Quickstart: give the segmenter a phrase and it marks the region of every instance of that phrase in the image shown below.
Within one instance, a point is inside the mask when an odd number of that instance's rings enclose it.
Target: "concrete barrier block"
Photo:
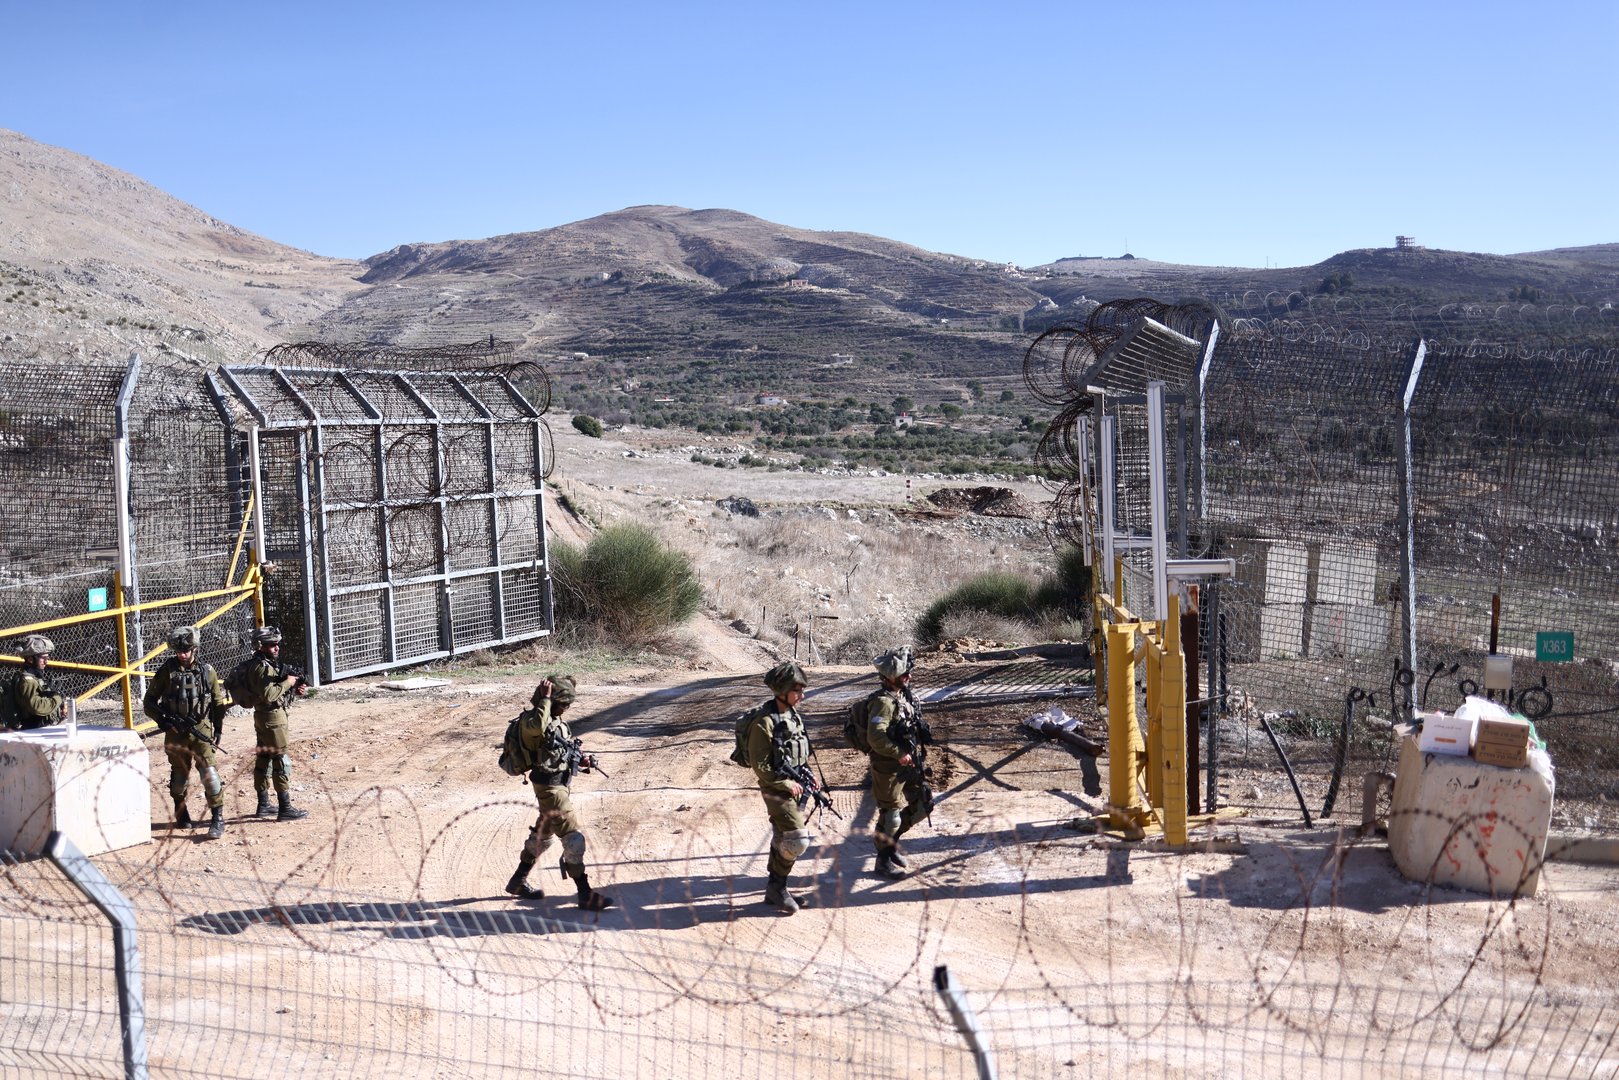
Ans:
[[[1297,658],[1305,654],[1305,604],[1269,604],[1265,605],[1233,604],[1228,615],[1228,646],[1235,662],[1252,662],[1280,657]]]
[[[94,855],[151,841],[149,756],[139,735],[131,730],[80,726],[71,737],[63,725],[0,735],[0,848],[40,854],[50,831],[63,831],[85,855]]]
[[[1225,554],[1237,559],[1235,591],[1242,600],[1262,605],[1304,603],[1309,597],[1310,553],[1305,545],[1269,539],[1244,539],[1232,542]]]
[[[1309,556],[1309,600],[1319,603],[1341,605],[1376,605],[1377,549],[1372,543],[1335,543],[1311,544]]]
[[[1350,658],[1366,655],[1380,656],[1390,652],[1393,622],[1391,606],[1358,604],[1316,604],[1310,606],[1307,638],[1309,657],[1335,657]]]
[[[1414,736],[1403,739],[1389,822],[1389,849],[1397,867],[1409,879],[1443,884],[1499,896],[1533,896],[1538,888],[1554,800],[1555,776],[1545,751],[1531,751],[1528,768],[1510,769],[1475,762],[1472,758],[1422,753]]]

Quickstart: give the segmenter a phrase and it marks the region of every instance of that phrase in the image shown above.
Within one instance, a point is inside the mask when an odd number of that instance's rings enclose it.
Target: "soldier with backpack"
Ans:
[[[865,734],[870,760],[873,796],[879,810],[873,837],[877,853],[875,871],[882,876],[895,879],[904,877],[908,867],[897,846],[899,838],[933,809],[933,794],[927,781],[926,754],[933,734],[908,686],[915,656],[908,645],[876,657],[873,662],[883,685],[863,702],[867,724]]]
[[[193,824],[186,803],[190,770],[195,767],[200,776],[211,815],[208,840],[220,839],[224,832],[222,783],[215,759],[219,731],[230,702],[211,665],[197,661],[201,632],[194,626],[181,626],[170,631],[165,641],[174,654],[163,663],[148,684],[142,711],[165,732],[165,752],[171,767],[169,788],[175,807],[175,828],[191,828]]]
[[[523,846],[518,866],[504,888],[506,892],[521,899],[541,899],[543,891],[527,885],[527,877],[538,859],[560,837],[562,850],[559,868],[564,877],[571,877],[576,885],[578,908],[598,912],[615,904],[611,898],[591,887],[584,865],[586,841],[579,818],[571,802],[569,787],[573,774],[597,767],[593,757],[580,753],[579,744],[561,717],[576,698],[576,684],[571,676],[555,675],[542,679],[531,696],[531,708],[522,712],[509,726],[501,766],[512,776],[527,771],[541,810]]]
[[[282,633],[274,625],[252,630],[251,639],[256,651],[231,671],[227,679],[227,686],[235,703],[253,709],[257,753],[253,775],[257,799],[254,815],[262,818],[274,816],[278,822],[299,820],[307,816],[309,811],[291,805],[288,716],[287,707],[291,700],[308,694],[308,687],[301,673],[279,661]],[[271,806],[269,792],[273,782],[278,805]]]
[[[23,669],[12,676],[0,692],[5,694],[6,700],[0,704],[0,715],[4,720],[3,728],[10,730],[30,730],[59,723],[64,697],[46,671],[50,656],[55,650],[54,644],[46,636],[34,634],[27,637],[18,651],[23,660]]]
[[[810,746],[802,717],[796,707],[804,696],[808,681],[799,665],[787,660],[766,671],[763,680],[772,692],[773,698],[742,714],[736,722],[736,749],[731,760],[754,769],[774,833],[768,861],[768,882],[763,901],[791,915],[810,899],[806,896],[795,896],[788,891],[789,878],[796,860],[806,852],[815,838],[809,829],[805,805],[815,786],[809,770]]]

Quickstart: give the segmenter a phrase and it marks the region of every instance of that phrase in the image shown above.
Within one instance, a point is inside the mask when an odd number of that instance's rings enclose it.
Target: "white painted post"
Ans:
[[[1151,542],[1155,620],[1168,620],[1170,603],[1167,572],[1167,523],[1164,403],[1164,381],[1150,381],[1147,386],[1147,406],[1148,418]]]

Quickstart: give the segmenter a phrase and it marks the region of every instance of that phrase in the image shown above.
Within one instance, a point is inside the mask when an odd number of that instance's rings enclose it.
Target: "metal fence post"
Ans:
[[[978,1077],[982,1080],[997,1080],[997,1071],[993,1054],[987,1045],[976,1018],[961,989],[945,965],[938,965],[934,973],[934,986],[943,999],[956,1027],[963,1037],[974,1056]]]
[[[118,994],[126,1080],[148,1080],[148,1058],[144,1025],[144,1003],[140,973],[140,959],[136,936],[137,925],[134,908],[127,899],[71,841],[63,832],[53,831],[46,837],[45,854],[84,895],[107,917],[112,926],[115,958],[115,976]]]
[[[1413,348],[1406,372],[1399,403],[1398,460],[1397,478],[1398,498],[1397,526],[1399,553],[1400,662],[1406,670],[1415,671],[1417,655],[1416,642],[1416,592],[1414,546],[1414,487],[1411,406],[1420,377],[1426,352],[1425,342],[1419,339]],[[1404,707],[1407,720],[1412,716],[1414,687],[1405,687],[1405,701],[1391,703],[1391,707]]]
[[[140,354],[131,354],[114,407],[114,435],[112,454],[119,595],[115,598],[120,606],[138,605],[141,600],[132,512],[129,443],[129,412],[141,369]],[[136,655],[144,655],[143,618],[141,611],[133,612],[132,627]],[[134,683],[134,695],[145,695],[145,676],[138,676]],[[125,679],[126,692],[130,682]]]

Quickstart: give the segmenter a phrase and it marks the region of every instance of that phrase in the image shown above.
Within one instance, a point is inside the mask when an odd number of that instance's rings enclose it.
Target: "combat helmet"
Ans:
[[[279,644],[282,640],[282,634],[278,627],[268,625],[252,630],[250,638],[255,647],[264,645]]]
[[[547,677],[551,684],[550,699],[554,706],[565,706],[571,704],[576,698],[576,680],[570,675],[551,675]],[[531,703],[537,707],[546,696],[538,685],[531,697]]]
[[[26,637],[19,649],[19,655],[25,658],[30,658],[42,655],[54,654],[56,650],[54,644],[49,638],[39,634],[31,634]]]
[[[783,696],[796,686],[807,686],[808,679],[799,665],[792,661],[783,661],[770,669],[763,675],[763,681],[778,698]]]
[[[873,666],[882,677],[889,679],[899,679],[911,671],[915,662],[913,648],[909,645],[905,645],[873,658]]]
[[[165,640],[168,647],[176,653],[189,651],[196,648],[200,645],[200,631],[196,626],[186,625],[171,629],[168,633]]]

